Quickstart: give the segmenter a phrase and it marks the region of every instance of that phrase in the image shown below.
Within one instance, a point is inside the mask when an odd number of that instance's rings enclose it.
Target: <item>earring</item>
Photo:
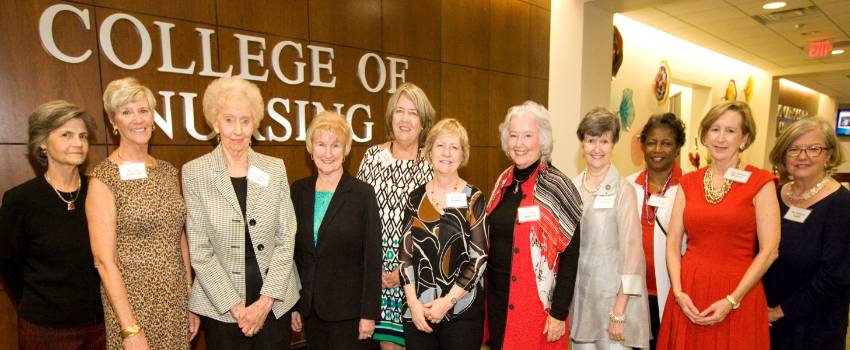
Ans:
[[[156,124],[152,124],[152,131],[155,131],[156,129]]]
[[[744,151],[745,147],[745,145],[743,144],[739,147],[740,151]]]
[[[113,132],[112,130],[113,135],[118,135],[118,130],[117,128],[113,128]]]
[[[40,148],[40,156],[42,157],[46,157],[47,153],[46,152],[46,148]]]

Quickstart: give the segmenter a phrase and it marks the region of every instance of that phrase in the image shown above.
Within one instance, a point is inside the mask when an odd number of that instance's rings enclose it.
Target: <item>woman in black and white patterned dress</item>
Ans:
[[[424,157],[421,146],[433,123],[435,112],[424,92],[414,84],[406,83],[401,85],[389,100],[386,114],[387,134],[388,142],[370,147],[366,152],[359,168],[357,178],[373,186],[377,199],[382,222],[382,253],[383,257],[381,307],[381,319],[376,324],[373,339],[380,341],[382,350],[391,350],[402,349],[405,344],[401,313],[401,308],[404,301],[404,294],[399,282],[398,259],[398,250],[403,231],[404,206],[411,191],[429,181],[433,177],[431,167]]]

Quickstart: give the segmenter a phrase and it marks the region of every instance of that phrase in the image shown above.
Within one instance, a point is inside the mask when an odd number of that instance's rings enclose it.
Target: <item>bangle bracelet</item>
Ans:
[[[613,311],[610,311],[608,317],[609,315],[609,320],[610,322],[622,324],[625,323],[625,315],[622,315],[618,316],[613,313]]]
[[[137,323],[120,330],[120,334],[122,339],[125,339],[133,336],[137,334],[141,331],[141,326]]]
[[[731,295],[728,295],[724,298],[731,304],[732,308],[733,309],[737,309],[739,308],[741,304],[740,302],[735,300]]]

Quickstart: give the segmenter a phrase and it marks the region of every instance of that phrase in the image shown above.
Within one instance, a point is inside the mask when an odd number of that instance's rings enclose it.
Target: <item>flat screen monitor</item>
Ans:
[[[850,109],[839,109],[837,113],[836,128],[836,134],[840,136],[846,136],[850,135]]]

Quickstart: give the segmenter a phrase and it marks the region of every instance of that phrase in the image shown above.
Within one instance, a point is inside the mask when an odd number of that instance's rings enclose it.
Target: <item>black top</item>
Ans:
[[[400,278],[402,286],[410,284],[414,286],[418,300],[424,303],[446,296],[454,285],[468,291],[445,316],[445,320],[474,319],[484,319],[483,282],[482,275],[486,267],[488,249],[486,217],[486,199],[482,191],[468,183],[462,190],[466,198],[465,207],[446,208],[441,215],[426,196],[426,186],[422,185],[411,193],[405,207],[404,232],[399,252],[400,268]],[[413,317],[405,303],[403,317],[408,320]]]
[[[75,210],[69,211],[65,202],[61,201],[42,175],[5,192],[0,209],[0,272],[8,285],[12,299],[16,301],[20,317],[32,323],[55,327],[77,327],[102,322],[103,314],[99,288],[100,280],[94,265],[90,245],[84,206],[87,189],[87,178],[81,178],[81,187]],[[73,193],[63,193],[66,200],[75,197]]]
[[[780,198],[781,219],[781,237],[778,258],[762,278],[769,306],[781,305],[784,316],[771,327],[771,345],[773,349],[844,349],[850,303],[850,218],[850,192],[843,187],[811,206],[811,212],[803,224],[783,219],[789,208]]]
[[[490,238],[490,253],[488,257],[487,276],[487,303],[488,321],[490,332],[490,344],[492,349],[501,349],[507,313],[511,271],[511,262],[514,254],[513,237],[518,207],[524,196],[521,185],[539,166],[539,160],[524,169],[514,168],[513,182],[504,193],[500,201],[487,218],[488,222]],[[564,251],[559,254],[558,270],[554,292],[555,297],[552,302],[550,315],[559,320],[565,320],[569,313],[569,307],[572,300],[572,291],[576,277],[580,243],[580,229],[576,229],[571,242]]]
[[[255,253],[249,232],[248,221],[246,218],[247,204],[247,177],[231,177],[231,181],[243,215],[243,221],[245,224],[245,258],[255,258]]]

